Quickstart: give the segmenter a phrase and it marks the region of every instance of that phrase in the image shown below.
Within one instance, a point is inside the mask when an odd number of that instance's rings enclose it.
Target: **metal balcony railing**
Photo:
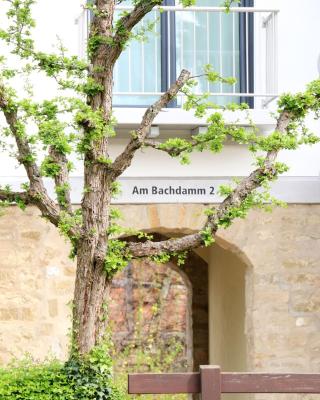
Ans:
[[[173,5],[167,5],[154,9],[136,28],[135,33],[152,26],[152,32],[145,32],[145,40],[141,41],[132,40],[116,64],[114,75],[114,106],[141,107],[150,105],[163,93],[176,78],[182,68],[190,70],[193,76],[203,75],[203,66],[210,63],[221,76],[234,77],[238,80],[232,85],[222,83],[210,84],[204,77],[200,77],[196,89],[197,93],[208,93],[213,102],[222,105],[228,102],[247,102],[251,107],[264,108],[278,96],[278,58],[277,51],[278,29],[278,10],[249,7],[233,7],[228,14],[223,7],[201,6],[185,8]],[[85,48],[89,17],[85,15],[79,19],[81,48]],[[176,101],[171,103],[171,107],[182,107],[184,99],[180,94]],[[118,6],[116,12],[119,17],[122,12],[132,10],[132,6]]]

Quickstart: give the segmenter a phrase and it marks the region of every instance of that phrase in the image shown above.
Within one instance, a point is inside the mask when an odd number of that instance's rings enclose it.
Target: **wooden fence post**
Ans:
[[[200,366],[201,386],[201,400],[221,400],[221,371],[219,366]]]

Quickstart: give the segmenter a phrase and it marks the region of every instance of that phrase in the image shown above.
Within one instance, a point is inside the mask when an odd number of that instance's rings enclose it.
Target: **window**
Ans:
[[[165,91],[176,78],[183,67],[190,70],[193,75],[201,75],[204,64],[211,64],[222,76],[233,76],[237,78],[237,83],[232,86],[224,84],[209,85],[204,77],[199,80],[198,92],[213,92],[212,101],[222,105],[230,101],[236,102],[245,101],[252,107],[252,98],[242,96],[232,96],[232,93],[253,93],[253,16],[248,13],[230,13],[205,11],[200,7],[217,7],[221,6],[221,0],[197,0],[198,11],[173,11],[161,13],[154,11],[144,18],[137,28],[145,27],[152,22],[155,24],[154,31],[147,34],[147,40],[142,42],[133,40],[121,56],[116,65],[114,75],[114,106],[141,107],[151,105],[158,97],[160,92]],[[253,6],[253,0],[242,0],[242,6]],[[181,97],[169,106],[172,107],[181,106]],[[164,5],[170,6],[175,5],[175,0],[165,0]],[[131,1],[127,0],[120,5],[130,5]]]

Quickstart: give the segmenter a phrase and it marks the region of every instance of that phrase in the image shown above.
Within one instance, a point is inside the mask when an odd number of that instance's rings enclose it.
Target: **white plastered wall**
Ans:
[[[318,38],[320,37],[320,25],[317,20],[320,13],[320,2],[316,0],[308,0],[302,3],[297,0],[256,0],[255,5],[259,7],[274,7],[280,9],[279,18],[279,92],[302,90],[307,82],[319,76],[318,66],[320,49]],[[127,176],[217,176],[246,175],[252,168],[252,160],[246,153],[245,149],[238,146],[227,145],[222,154],[218,155],[201,154],[195,155],[191,166],[180,166],[178,162],[165,155],[146,150],[140,152],[126,173]],[[41,50],[52,51],[52,44],[57,42],[56,38],[57,34],[72,54],[78,53],[79,30],[75,22],[80,13],[82,0],[57,0],[53,1],[39,0],[34,8],[37,23],[36,34],[36,41]],[[280,159],[288,163],[290,167],[289,176],[319,176],[320,168],[319,161],[320,145],[311,147],[305,147],[295,152],[282,152]],[[25,173],[22,168],[17,168],[16,162],[2,154],[0,177],[11,176],[21,176]],[[40,98],[54,94],[53,88],[48,82],[38,77],[36,84]],[[111,154],[118,152],[123,144],[123,139],[113,141]],[[81,162],[76,162],[77,167],[73,174],[77,176],[82,175]],[[320,124],[310,121],[309,126],[320,133]]]

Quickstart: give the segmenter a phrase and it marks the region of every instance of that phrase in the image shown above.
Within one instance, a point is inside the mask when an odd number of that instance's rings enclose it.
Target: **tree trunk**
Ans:
[[[104,270],[104,265],[107,248],[110,206],[111,200],[112,184],[106,168],[97,161],[101,158],[109,158],[108,151],[108,137],[106,136],[92,143],[92,148],[85,154],[84,184],[85,190],[82,202],[82,210],[83,224],[81,237],[77,245],[77,268],[74,297],[73,320],[73,335],[76,347],[80,354],[86,354],[103,339],[107,324],[107,306],[111,282]],[[106,123],[110,122],[112,111],[113,66],[106,68],[103,63],[106,57],[97,57],[93,63],[94,76],[95,81],[103,86],[104,90],[92,98],[88,98],[88,102],[93,110],[102,110]],[[101,76],[99,71],[103,67],[104,71]]]
[[[84,240],[79,247],[77,262],[77,269],[75,285],[73,312],[73,335],[76,347],[80,354],[87,354],[94,346],[98,344],[103,337],[107,326],[107,305],[110,292],[111,280],[109,280],[103,268],[103,264],[94,260],[91,243]]]

